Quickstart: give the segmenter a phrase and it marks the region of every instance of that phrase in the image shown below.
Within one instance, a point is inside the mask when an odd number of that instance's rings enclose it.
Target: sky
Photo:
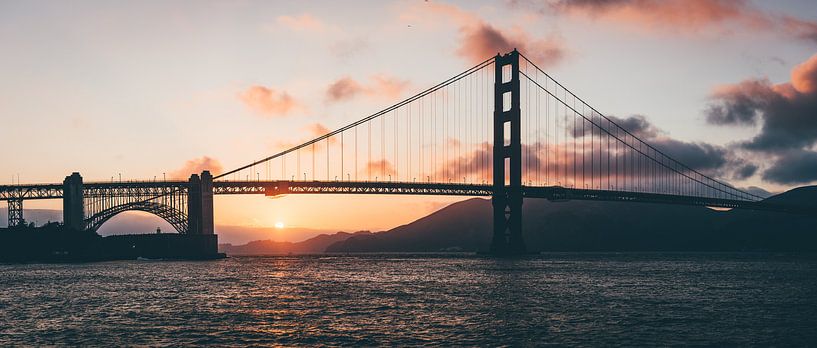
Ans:
[[[194,1],[0,1],[0,136],[7,150],[0,171],[0,184],[57,182],[76,170],[88,181],[174,177],[183,178],[204,169],[223,172],[355,121],[438,82],[500,51],[516,48],[535,59],[545,70],[603,113],[654,131],[654,142],[683,151],[706,167],[701,169],[739,187],[776,192],[817,182],[817,8],[810,1],[598,0],[510,0],[502,1],[356,1],[348,2]],[[272,226],[279,221],[287,226],[332,230],[380,230],[402,225],[463,198],[453,197],[327,196],[290,196],[274,199],[252,196],[216,197],[216,225]],[[26,202],[26,207],[60,209],[59,201]]]

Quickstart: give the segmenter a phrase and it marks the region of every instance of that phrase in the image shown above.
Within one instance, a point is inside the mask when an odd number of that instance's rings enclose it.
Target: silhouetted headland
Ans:
[[[185,235],[176,233],[121,235],[103,237],[92,231],[81,231],[73,230],[57,223],[50,223],[40,227],[36,227],[32,225],[0,229],[0,262],[78,262],[141,259],[212,259],[226,257],[217,252],[217,235]]]

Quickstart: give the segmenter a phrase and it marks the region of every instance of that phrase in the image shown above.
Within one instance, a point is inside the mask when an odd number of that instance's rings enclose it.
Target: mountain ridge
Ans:
[[[809,233],[817,223],[817,217],[758,211],[718,211],[704,207],[635,203],[590,201],[551,202],[546,200],[528,199],[523,206],[523,234],[529,250],[536,251],[762,251],[766,250],[793,251],[817,251],[817,231]],[[492,208],[489,199],[474,198],[452,204],[416,221],[386,231],[363,236],[354,236],[328,246],[327,252],[409,252],[454,250],[483,251],[488,249],[491,238]],[[768,198],[768,202],[817,206],[817,186],[807,186],[793,189]]]

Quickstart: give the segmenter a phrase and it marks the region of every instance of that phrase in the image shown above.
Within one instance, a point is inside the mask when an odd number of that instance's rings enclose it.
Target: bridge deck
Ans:
[[[215,181],[213,185],[214,194],[222,195],[235,194],[263,194],[269,196],[292,194],[374,194],[407,195],[432,195],[488,197],[493,193],[492,185],[482,184],[391,182],[300,181]],[[572,200],[586,200],[672,204],[731,208],[813,214],[811,210],[797,207],[785,206],[762,201],[752,201],[638,192],[568,188],[556,186],[537,187],[533,186],[523,186],[522,191],[525,198],[542,198],[555,201]],[[0,185],[0,200],[58,199],[63,197],[63,184],[31,184],[29,185]],[[183,189],[190,185],[185,181],[137,181],[135,182],[91,182],[84,184],[84,188],[90,191],[101,190],[120,190],[124,193],[133,194],[133,190],[153,189],[160,193],[174,188]]]

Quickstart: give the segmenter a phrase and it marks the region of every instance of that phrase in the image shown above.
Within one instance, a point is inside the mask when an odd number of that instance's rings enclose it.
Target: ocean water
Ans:
[[[88,345],[99,346],[144,345],[363,345],[542,345],[753,345],[800,346],[817,345],[817,256],[792,254],[622,253],[601,254],[557,253],[518,259],[495,259],[470,255],[394,255],[262,257],[232,257],[224,260],[193,262],[171,261],[131,261],[77,264],[0,265],[0,345]]]

